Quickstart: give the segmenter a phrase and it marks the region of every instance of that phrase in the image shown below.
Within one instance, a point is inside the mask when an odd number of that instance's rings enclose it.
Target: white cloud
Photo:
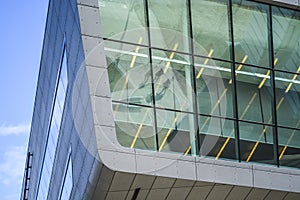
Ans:
[[[2,184],[8,186],[15,186],[19,188],[21,187],[22,179],[24,172],[25,163],[26,155],[26,145],[22,146],[17,146],[12,148],[8,151],[4,153],[3,161],[0,165],[0,185]]]
[[[21,124],[13,126],[1,125],[0,128],[0,136],[18,135],[23,134],[29,134],[30,126],[30,124]]]

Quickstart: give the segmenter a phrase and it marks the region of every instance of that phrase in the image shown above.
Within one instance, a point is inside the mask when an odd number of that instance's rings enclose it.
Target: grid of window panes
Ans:
[[[67,60],[65,51],[64,50],[61,65],[57,78],[57,87],[55,93],[54,106],[53,104],[52,117],[49,126],[50,126],[48,134],[48,138],[46,143],[46,147],[44,155],[44,160],[43,160],[41,173],[38,190],[37,196],[37,200],[43,200],[47,199],[50,182],[53,169],[53,166],[55,158],[56,146],[57,146],[61,123],[67,89],[68,82],[67,75]]]
[[[100,16],[112,96],[115,122],[118,140],[123,146],[159,151],[165,151],[187,155],[207,156],[216,159],[232,159],[243,162],[255,162],[300,168],[300,12],[298,11],[245,0],[133,0],[99,0]]]
[[[60,200],[69,200],[71,195],[71,193],[73,186],[73,179],[72,162],[71,155],[69,155],[69,160],[68,158],[67,166],[64,177],[62,187],[60,198]]]

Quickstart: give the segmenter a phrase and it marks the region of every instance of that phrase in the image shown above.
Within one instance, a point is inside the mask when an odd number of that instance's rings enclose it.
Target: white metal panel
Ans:
[[[111,95],[109,83],[107,70],[105,68],[101,68],[89,66],[86,66],[87,75],[89,80],[89,86],[90,94],[94,96],[109,97],[111,97]]]
[[[77,0],[77,3],[79,4],[90,5],[88,6],[98,7],[98,0]]]
[[[94,113],[94,120],[96,125],[100,125],[114,127],[115,124],[114,121],[112,107],[112,102],[111,98],[106,98],[102,97],[92,96],[92,105]]]
[[[135,160],[135,156],[132,154],[116,152],[109,151],[99,150],[100,158],[101,160],[105,160],[105,164],[109,166],[107,167],[115,171],[121,171],[126,172],[131,171],[135,172],[136,170]]]
[[[101,35],[100,16],[99,9],[97,8],[90,7],[88,6],[78,5],[78,10],[80,19],[81,33],[85,35],[100,37]]]
[[[103,39],[99,38],[91,37],[87,36],[83,36],[82,39],[83,46],[85,57],[85,64],[88,65],[96,67],[108,68],[107,67],[105,56],[104,46]]]

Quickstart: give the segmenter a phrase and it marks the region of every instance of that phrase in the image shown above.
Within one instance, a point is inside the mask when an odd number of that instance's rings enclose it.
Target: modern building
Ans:
[[[295,200],[300,199],[300,0],[273,1],[217,0],[50,0],[29,142],[21,198],[30,200],[83,199],[91,200],[182,199],[250,199]]]

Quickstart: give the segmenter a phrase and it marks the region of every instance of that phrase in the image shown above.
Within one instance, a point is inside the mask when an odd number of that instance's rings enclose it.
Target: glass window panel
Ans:
[[[228,8],[228,0],[218,0],[214,1],[204,0],[192,0],[191,4],[192,14],[192,23],[194,44],[194,48],[195,54],[211,57],[221,58],[223,59],[230,60],[230,49],[229,49],[231,42],[229,36]]]
[[[300,168],[299,158],[300,152],[300,131],[298,130],[279,128],[278,129],[278,136],[279,150],[278,148],[279,154],[279,161],[281,166],[295,167]],[[300,126],[296,127],[299,128]]]
[[[53,130],[54,128],[57,129],[59,128],[62,116],[62,113],[59,107],[59,105],[57,101],[56,100],[55,105],[53,112],[52,119],[51,128],[53,125]]]
[[[62,84],[61,84],[64,90],[67,90],[68,79],[67,74],[67,56],[65,51],[64,54],[62,63],[62,67],[60,77]]]
[[[262,69],[243,65],[242,68],[239,64],[236,69],[237,90],[238,106],[238,113],[239,119],[255,121],[265,123],[272,124],[272,107],[271,103],[272,94],[272,90],[270,86],[270,70]]]
[[[300,116],[300,76],[296,74],[293,74],[277,72],[275,73],[276,99],[278,107],[277,112],[277,123],[280,125],[293,127],[297,128],[299,124]]]
[[[194,119],[195,115],[179,112],[170,111],[158,109],[156,111],[159,146],[159,151],[175,152],[186,155],[190,153],[190,149],[193,155],[195,151],[195,134]]]
[[[62,85],[63,84],[60,84],[58,90],[56,98],[56,104],[59,104],[56,107],[62,114],[64,106],[66,95],[66,91]],[[62,81],[62,79],[59,80]]]
[[[43,199],[47,199],[43,197],[48,195],[47,191],[48,193],[52,173],[55,157],[56,148],[58,141],[60,126],[62,118],[62,112],[64,104],[66,94],[66,90],[63,85],[63,80],[65,80],[65,87],[67,87],[67,68],[65,59],[67,58],[64,55],[62,64],[60,67],[61,72],[62,73],[58,74],[56,91],[57,95],[55,97],[53,111],[51,120],[49,126],[50,126],[48,134],[48,137],[44,154],[44,160],[42,164],[41,178],[37,196],[37,200]],[[65,78],[60,78],[61,74]],[[65,49],[63,54],[66,55]]]
[[[67,167],[64,178],[62,187],[62,191],[61,195],[60,200],[69,200],[70,198],[71,193],[73,185],[72,167],[72,160],[70,156],[67,166]]]
[[[149,0],[149,15],[151,39],[151,45],[153,46],[170,50],[179,51],[189,52],[188,22],[187,18],[187,14],[186,1],[180,0],[163,0],[165,1],[157,0]]]
[[[108,72],[112,97],[113,100],[137,104],[146,105],[152,104],[152,86],[150,66],[149,64],[148,49],[137,46],[128,45],[111,42],[105,42],[105,51],[108,64]]]
[[[249,1],[241,0],[233,0],[233,16],[235,55],[236,62],[240,62],[252,64],[261,66],[265,66],[270,67],[269,62],[268,38],[267,19],[267,11],[268,7],[267,5]]]
[[[200,148],[200,155],[204,156],[215,157],[216,159],[223,158],[231,159],[235,159],[236,156],[235,151],[235,138],[234,121],[220,118],[209,117],[203,116],[199,116],[199,121],[200,143],[201,141]]]
[[[148,44],[147,34],[147,30],[145,27],[145,21],[146,23],[145,15],[144,0],[117,0],[113,1],[109,0],[99,0],[100,18],[103,35],[104,37],[119,40],[136,43],[143,44]]]
[[[193,76],[192,78],[193,71],[192,67],[190,63],[190,57],[185,55],[170,52],[158,51],[152,50],[152,61],[154,81],[155,95],[156,106],[159,107],[172,109],[182,111],[188,111],[193,112],[193,103],[194,91],[192,86],[193,80]]]
[[[233,117],[232,98],[232,94],[231,75],[231,64],[210,59],[198,58],[197,56],[195,59],[195,69],[197,93],[198,107],[198,112],[202,114],[206,114],[211,115]]]
[[[240,138],[240,147],[241,157],[242,161],[249,162],[256,162],[268,164],[274,164],[274,156],[273,151],[274,153],[273,140],[273,128],[270,126],[263,125],[250,123],[240,122],[239,121],[239,126],[240,132],[239,130]]]
[[[273,21],[272,26],[273,24],[273,31],[274,51],[274,55],[276,63],[275,68],[286,70],[292,72],[296,72],[300,66],[300,11],[291,10],[283,9],[285,8],[272,7]]]
[[[149,108],[138,106],[134,106],[125,104],[113,103],[114,116],[116,128],[116,132],[119,143],[123,146],[133,148],[147,149],[156,150],[155,140],[156,142],[155,136],[154,123],[154,119],[153,108]]]

